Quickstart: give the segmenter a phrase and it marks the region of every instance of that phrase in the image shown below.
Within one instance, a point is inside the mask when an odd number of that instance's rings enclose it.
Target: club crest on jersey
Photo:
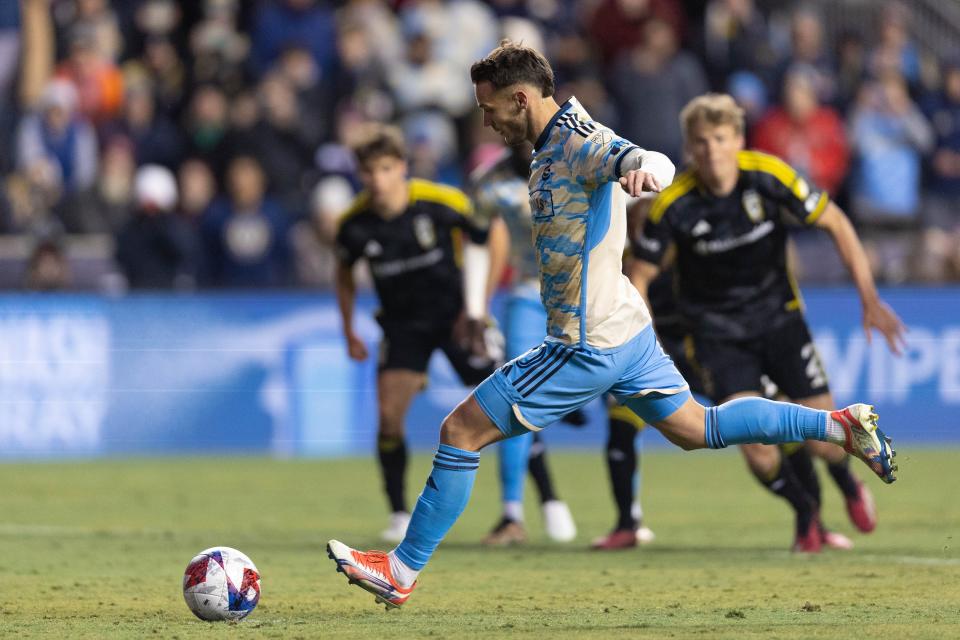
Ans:
[[[552,192],[547,189],[539,189],[530,192],[530,203],[532,216],[535,221],[540,221],[548,219],[552,217],[554,212],[552,197]]]
[[[429,249],[435,246],[437,240],[434,226],[430,218],[424,215],[420,215],[413,218],[413,227],[415,236],[422,249]]]
[[[379,256],[383,253],[383,249],[379,242],[374,239],[370,239],[367,243],[364,248],[364,255],[369,258],[374,258]]]
[[[611,136],[609,132],[605,130],[600,130],[595,133],[588,138],[589,142],[603,146],[607,145],[611,140]]]
[[[761,222],[764,218],[764,210],[762,200],[759,194],[754,190],[751,189],[744,192],[742,199],[743,208],[752,222],[757,223]]]

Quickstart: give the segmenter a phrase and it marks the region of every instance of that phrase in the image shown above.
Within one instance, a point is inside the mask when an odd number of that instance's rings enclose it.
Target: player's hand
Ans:
[[[654,175],[641,169],[635,169],[627,172],[619,181],[623,189],[632,197],[638,197],[644,192],[660,192],[662,188],[660,184]]]
[[[348,354],[350,358],[356,361],[363,361],[367,359],[368,355],[368,351],[365,342],[352,332],[346,335]]]
[[[863,305],[863,324],[868,343],[872,342],[872,329],[877,329],[884,336],[891,351],[897,355],[901,355],[906,344],[904,336],[906,327],[894,311],[880,299]]]

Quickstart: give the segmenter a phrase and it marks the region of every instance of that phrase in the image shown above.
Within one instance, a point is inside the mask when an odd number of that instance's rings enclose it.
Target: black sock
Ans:
[[[404,492],[404,480],[407,463],[407,447],[403,437],[383,436],[378,436],[378,455],[384,482],[384,488],[388,498],[392,512],[407,511]]]
[[[810,455],[804,447],[802,445],[794,451],[784,456],[793,470],[798,480],[806,492],[813,502],[817,510],[822,503],[821,496],[821,488],[815,467],[812,459]]]
[[[828,470],[838,487],[846,497],[854,497],[858,495],[858,483],[856,479],[849,469],[849,457],[845,457],[843,461],[835,464],[828,464]]]
[[[764,478],[754,473],[760,483],[773,493],[787,500],[795,512],[797,532],[801,533],[806,531],[815,513],[815,509],[811,500],[795,475],[790,465],[782,457],[776,473],[770,478]]]
[[[634,474],[637,469],[638,461],[635,448],[635,439],[638,432],[631,424],[620,420],[610,419],[609,424],[609,434],[606,450],[606,457],[611,485],[618,514],[616,529],[634,529],[637,524],[632,516],[632,506],[634,499]]]
[[[546,462],[545,452],[546,452],[545,446],[537,433],[534,433],[533,442],[530,449],[528,461],[528,470],[535,483],[540,496],[541,504],[553,500],[557,499]]]

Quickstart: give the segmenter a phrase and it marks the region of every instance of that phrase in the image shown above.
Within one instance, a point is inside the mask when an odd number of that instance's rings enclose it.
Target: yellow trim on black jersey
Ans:
[[[829,199],[828,194],[824,191],[823,191],[815,209],[805,218],[804,222],[809,225],[815,223],[820,217],[826,209]]]
[[[787,279],[793,294],[793,299],[787,302],[784,307],[786,311],[795,311],[802,310],[804,307],[803,299],[799,287],[788,260],[785,269]]]
[[[663,191],[658,196],[651,207],[648,219],[655,224],[659,223],[666,211],[676,200],[685,195],[694,188],[697,182],[693,170],[689,170],[684,172],[674,180],[672,184]]]
[[[444,205],[462,215],[468,217],[473,214],[473,205],[468,196],[462,191],[453,187],[420,179],[410,179],[409,186],[410,203],[420,200],[424,200]]]
[[[795,195],[798,199],[803,200],[805,196],[801,195],[797,178],[799,177],[796,171],[789,165],[778,157],[757,151],[744,150],[738,153],[738,165],[741,170],[752,171],[760,171],[774,176]]]
[[[353,200],[349,206],[339,217],[337,221],[338,229],[349,219],[368,208],[370,197],[368,192],[360,192]]]

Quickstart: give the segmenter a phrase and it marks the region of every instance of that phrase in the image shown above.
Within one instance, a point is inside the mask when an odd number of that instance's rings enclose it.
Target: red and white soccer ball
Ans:
[[[183,579],[183,596],[190,610],[199,618],[206,621],[231,620],[237,621],[246,617],[257,605],[260,595],[260,574],[251,560],[244,553],[229,547],[214,547],[204,550],[192,559],[185,571]]]

